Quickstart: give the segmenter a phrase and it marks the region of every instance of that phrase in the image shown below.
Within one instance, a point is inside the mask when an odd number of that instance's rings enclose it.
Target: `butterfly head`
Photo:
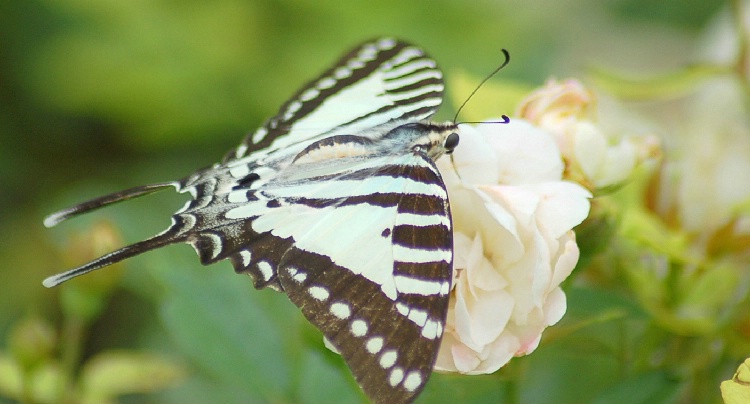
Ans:
[[[422,152],[435,161],[444,154],[448,154],[452,153],[459,143],[458,126],[451,122],[442,123],[426,122],[415,122],[398,126],[387,133],[383,139],[389,139],[395,142],[402,142],[412,150]]]

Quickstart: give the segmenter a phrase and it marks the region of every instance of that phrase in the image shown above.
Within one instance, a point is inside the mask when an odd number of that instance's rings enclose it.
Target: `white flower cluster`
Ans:
[[[461,145],[451,157],[439,160],[438,165],[448,188],[454,223],[454,282],[446,329],[435,370],[475,374],[495,372],[513,357],[528,354],[535,349],[545,328],[559,321],[566,310],[566,298],[559,285],[571,272],[577,263],[579,252],[572,229],[588,216],[590,192],[576,183],[562,181],[564,166],[554,136],[517,118],[507,125],[489,123],[476,126],[460,125]]]
[[[566,298],[559,286],[571,273],[578,261],[579,253],[573,229],[589,215],[591,191],[619,185],[628,179],[638,165],[660,155],[659,143],[654,136],[629,137],[615,143],[593,119],[594,96],[576,80],[560,82],[552,80],[522,101],[510,124],[486,123],[475,126],[460,125],[461,144],[450,158],[444,157],[437,163],[448,188],[454,224],[454,281],[445,333],[436,366],[437,370],[473,374],[492,373],[507,363],[512,357],[526,355],[535,350],[545,328],[558,322],[566,311]]]

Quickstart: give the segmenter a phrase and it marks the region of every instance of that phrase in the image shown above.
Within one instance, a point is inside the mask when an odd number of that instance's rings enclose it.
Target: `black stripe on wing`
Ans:
[[[302,204],[313,207],[338,206],[343,206],[363,204],[368,204],[374,206],[387,207],[396,206],[400,203],[409,203],[413,206],[416,213],[425,215],[436,214],[441,214],[444,209],[439,203],[444,202],[443,198],[436,196],[417,194],[383,193],[377,193],[375,194],[365,195],[347,198],[343,201],[332,199],[306,198],[302,197],[296,198],[288,198],[290,202]]]

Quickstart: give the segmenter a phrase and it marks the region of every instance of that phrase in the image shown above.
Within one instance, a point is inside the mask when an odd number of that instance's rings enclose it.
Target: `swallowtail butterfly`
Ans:
[[[380,403],[400,403],[414,400],[430,377],[444,330],[451,286],[453,253],[451,217],[446,189],[434,161],[458,145],[457,124],[425,122],[440,107],[444,88],[441,70],[421,49],[406,43],[386,38],[365,43],[345,55],[335,65],[296,93],[279,111],[224,158],[222,162],[177,181],[140,186],[92,200],[48,216],[44,223],[48,228],[81,213],[171,187],[182,193],[189,193],[192,199],[172,216],[172,226],[156,236],[122,248],[72,270],[45,279],[46,288],[147,251],[175,243],[191,243],[205,266],[228,258],[238,273],[249,274],[256,288],[268,287],[284,293],[324,335],[343,357],[368,398]]]

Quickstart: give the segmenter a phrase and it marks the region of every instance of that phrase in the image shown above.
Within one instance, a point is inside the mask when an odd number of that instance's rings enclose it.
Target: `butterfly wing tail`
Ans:
[[[180,218],[176,218],[168,229],[157,235],[146,240],[126,246],[83,265],[65,272],[46,278],[43,282],[44,286],[50,288],[73,278],[118,262],[123,260],[166,245],[185,241],[185,235],[181,231],[183,227]],[[182,182],[165,182],[136,187],[99,197],[50,215],[46,217],[44,223],[46,227],[52,227],[69,218],[115,203],[142,196],[171,187],[181,190]]]
[[[88,263],[81,266],[59,274],[48,277],[43,281],[43,285],[49,289],[71,279],[95,270],[114,264],[123,260],[166,245],[178,242],[184,241],[180,236],[173,225],[170,229],[158,235],[143,241],[130,245],[124,247],[100,257]]]
[[[131,199],[162,190],[169,187],[173,187],[180,191],[181,184],[177,182],[166,182],[135,187],[93,199],[66,209],[56,212],[46,217],[44,221],[44,225],[49,228],[55,226],[63,221],[75,216],[115,203]]]

